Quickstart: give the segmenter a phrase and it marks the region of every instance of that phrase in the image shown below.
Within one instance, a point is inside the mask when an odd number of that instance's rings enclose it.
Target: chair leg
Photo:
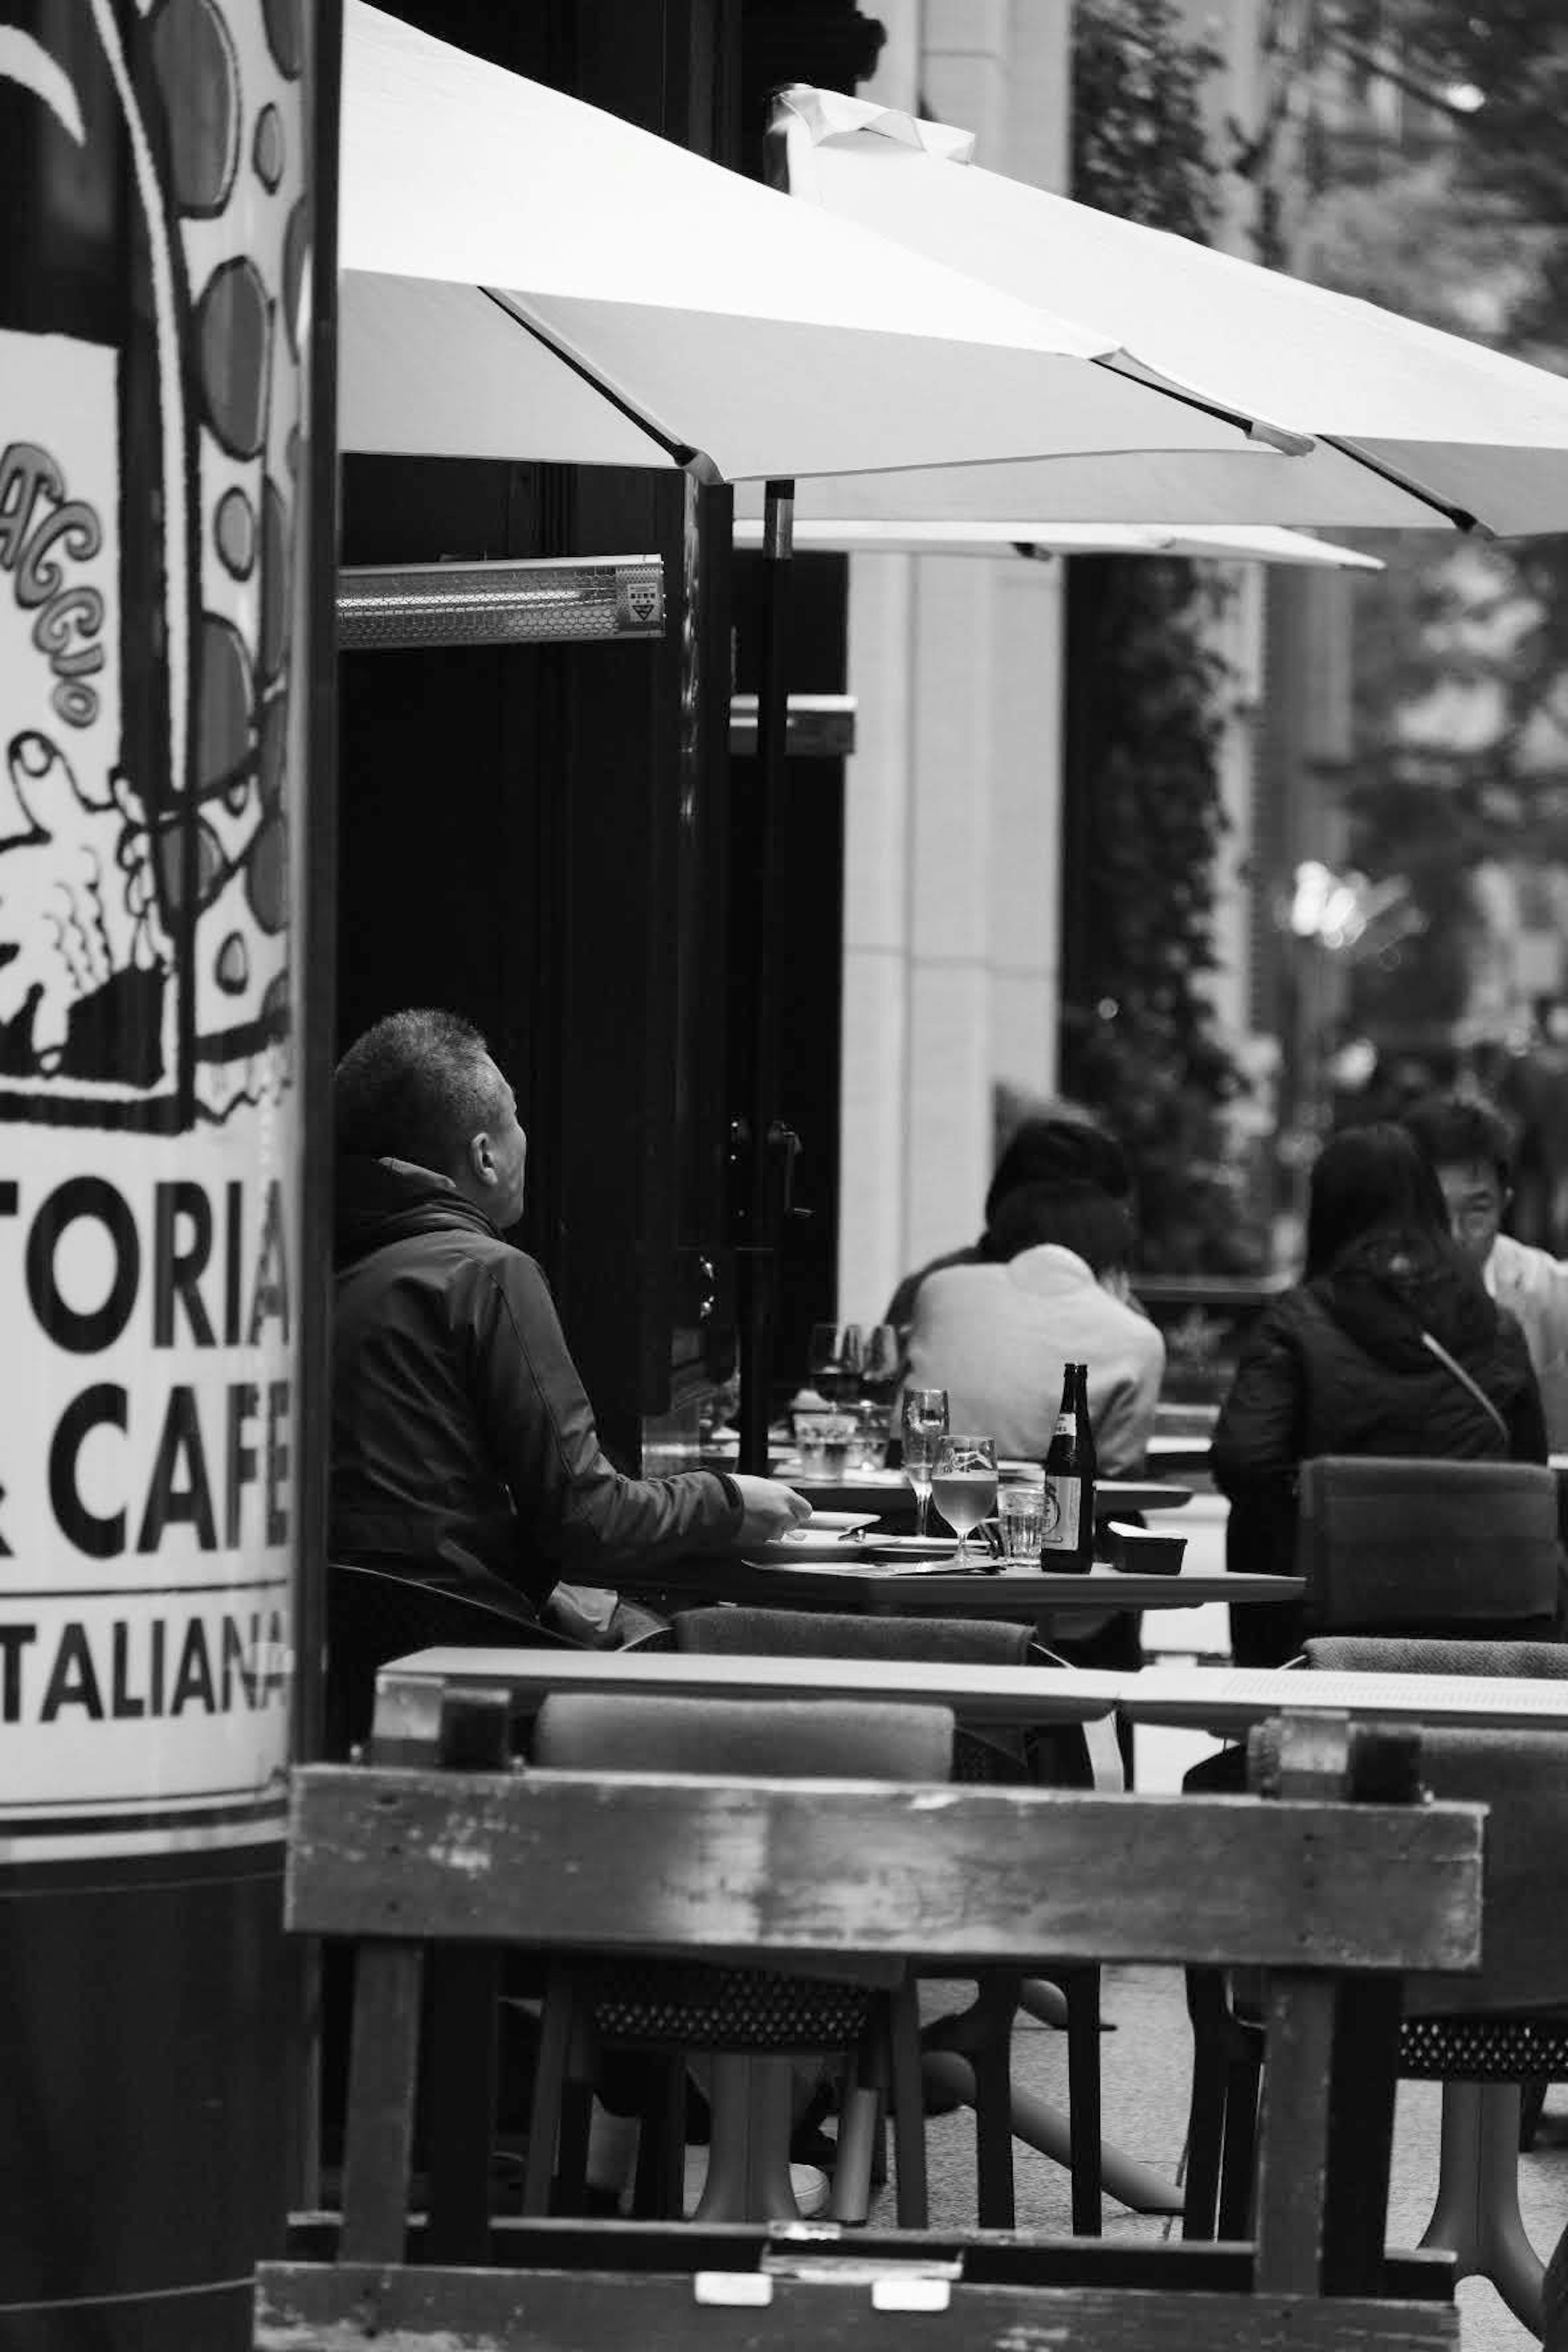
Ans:
[[[967,2054],[973,2076],[977,2173],[977,2220],[982,2228],[1013,2229],[1016,2225],[1011,2069],[1011,2037],[1016,2008],[1017,1979],[1009,1971],[988,1971],[980,1982],[974,2009],[981,2029]]]
[[[593,2094],[587,2083],[567,2080],[562,2090],[558,2127],[554,2202],[557,2210],[569,2213],[582,2210],[585,2202]]]
[[[1187,2154],[1182,2235],[1186,2241],[1212,2241],[1216,2234],[1219,2179],[1225,2131],[1227,2071],[1223,2049],[1216,2035],[1194,2029],[1193,2070],[1187,2135]]]
[[[912,1978],[896,1987],[889,1999],[888,2024],[895,2143],[897,2221],[901,2229],[925,2229],[929,2221],[923,2096],[917,1990]]]
[[[1205,1969],[1188,1969],[1185,1988],[1194,2047],[1184,2201],[1184,2240],[1212,2241],[1218,2232],[1218,2207],[1223,2155],[1227,2123],[1226,2098],[1236,2034],[1223,1972]]]
[[[679,2221],[682,2216],[685,2136],[686,2071],[682,2058],[678,2054],[650,2063],[656,2076],[646,2102],[640,2123],[633,2198],[633,2219]]]
[[[695,2219],[704,2222],[752,2222],[799,2218],[790,2176],[788,2153],[793,2105],[794,2073],[788,2058],[717,2053],[712,2059],[710,2093],[711,2128],[708,2177]]]
[[[528,2139],[521,2211],[525,2217],[540,2218],[549,2214],[574,2016],[574,2000],[570,1980],[563,1970],[552,1969],[543,2002]]]
[[[1066,1986],[1068,2007],[1068,2071],[1071,2143],[1071,2197],[1073,2233],[1078,2236],[1100,2236],[1102,2228],[1100,2131],[1101,2113],[1100,2058],[1100,1969],[1072,1970]]]
[[[1225,2121],[1216,2232],[1221,2240],[1238,2241],[1250,2235],[1255,2176],[1258,2111],[1261,2070],[1254,2057],[1232,2054],[1226,2062],[1224,2103]]]
[[[1533,2147],[1550,2084],[1550,2077],[1539,2076],[1531,2078],[1521,2086],[1521,2118],[1519,2145],[1521,2152],[1531,2152]]]
[[[863,2226],[868,2217],[872,2189],[873,2157],[884,2121],[884,2099],[876,2083],[863,2080],[858,2066],[852,2066],[846,2077],[840,2099],[837,2154],[828,2213],[833,2221],[852,2226]]]
[[[1542,2333],[1544,2268],[1525,2233],[1518,2196],[1519,2086],[1449,2082],[1443,2085],[1439,2179],[1434,2211],[1419,2243],[1454,2252],[1460,2276],[1479,2275],[1489,2279],[1512,2314],[1537,2336]]]

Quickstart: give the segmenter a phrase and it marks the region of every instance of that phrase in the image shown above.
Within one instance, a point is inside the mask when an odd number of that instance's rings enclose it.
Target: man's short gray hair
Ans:
[[[333,1084],[336,1143],[340,1155],[403,1159],[447,1174],[457,1173],[472,1136],[494,1126],[507,1107],[484,1037],[470,1023],[441,1010],[416,1009],[388,1015],[362,1034],[337,1065]]]

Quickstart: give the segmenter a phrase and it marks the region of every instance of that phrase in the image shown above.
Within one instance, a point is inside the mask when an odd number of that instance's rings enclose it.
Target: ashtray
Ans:
[[[1184,1535],[1153,1530],[1114,1520],[1106,1524],[1112,1549],[1111,1566],[1127,1573],[1176,1575],[1181,1571],[1186,1541]]]

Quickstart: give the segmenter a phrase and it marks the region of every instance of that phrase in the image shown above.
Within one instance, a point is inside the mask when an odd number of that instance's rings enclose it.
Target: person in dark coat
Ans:
[[[453,1587],[518,1614],[533,1614],[563,1576],[590,1586],[625,1586],[683,1553],[723,1553],[781,1535],[810,1515],[805,1499],[772,1479],[699,1471],[647,1480],[624,1475],[606,1457],[541,1267],[503,1236],[523,1208],[527,1146],[512,1091],[476,1029],[447,1013],[411,1010],[380,1022],[349,1048],[335,1072],[337,1283],[333,1337],[331,1525],[332,1557]]]
[[[1294,1561],[1297,1474],[1301,1461],[1327,1454],[1545,1462],[1547,1446],[1541,1396],[1521,1328],[1492,1298],[1452,1241],[1445,1201],[1429,1162],[1402,1127],[1384,1122],[1344,1130],[1326,1144],[1311,1173],[1303,1281],[1269,1303],[1250,1330],[1215,1432],[1210,1462],[1215,1485],[1231,1501],[1226,1563],[1232,1571],[1290,1573]],[[1233,1650],[1239,1664],[1277,1664],[1300,1649],[1300,1609],[1267,1606],[1232,1610]],[[1429,1333],[1490,1402],[1484,1403],[1426,1343]]]

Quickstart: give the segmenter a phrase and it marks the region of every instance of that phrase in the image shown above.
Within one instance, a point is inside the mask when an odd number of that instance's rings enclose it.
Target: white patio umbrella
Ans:
[[[691,464],[727,480],[1093,450],[1232,448],[1255,433],[1281,450],[1304,450],[1310,437],[1276,428],[1224,399],[1217,364],[1168,386],[1092,321],[1057,317],[869,232],[851,229],[616,118],[457,49],[352,0],[345,10],[340,200],[340,440],[346,449],[662,467]]]
[[[1072,451],[1258,449],[1267,463],[1294,464],[1310,441],[1227,403],[1213,369],[1170,385],[1092,322],[1054,317],[880,236],[826,217],[603,112],[466,54],[363,4],[345,7],[339,224],[340,442],[347,450],[687,468],[699,478],[767,481],[771,503],[769,623],[759,704],[756,824],[764,849],[755,877],[752,996],[760,1010],[752,1066],[752,1179],[744,1280],[766,1286],[774,1192],[776,1045],[765,1016],[778,919],[775,887],[785,715],[783,651],[788,479],[830,470],[969,463]],[[754,1298],[745,1316],[742,1421],[747,1467],[765,1466],[768,1305]]]
[[[1328,569],[1383,571],[1381,559],[1302,531],[1270,526],[1012,522],[889,522],[813,518],[795,524],[795,551],[868,554],[939,554],[993,558],[1011,551],[1026,558],[1104,553],[1241,560]],[[733,526],[735,548],[752,552],[763,545],[763,524],[742,517]]]
[[[1316,436],[1319,446],[1291,467],[1263,467],[1247,459],[1077,461],[910,483],[822,486],[802,503],[802,515],[1145,520],[1154,515],[1187,520],[1344,524],[1441,520],[1424,503],[1503,534],[1568,530],[1568,380],[1368,303],[1010,180],[972,163],[972,135],[832,93],[795,88],[775,103],[774,155],[793,194],[837,221],[877,229],[924,257],[967,271],[996,290],[1072,312],[1087,304],[1155,370],[1177,378],[1197,362],[1223,355],[1227,390]]]

